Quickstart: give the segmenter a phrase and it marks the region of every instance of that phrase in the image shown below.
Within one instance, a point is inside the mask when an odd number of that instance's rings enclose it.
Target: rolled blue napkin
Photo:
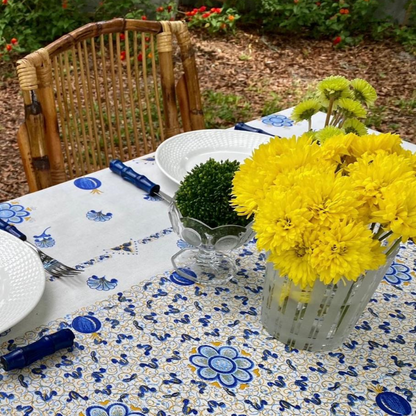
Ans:
[[[19,368],[23,368],[40,359],[61,349],[71,347],[75,338],[74,333],[69,329],[64,329],[55,333],[44,336],[37,341],[22,348],[18,348],[7,354],[0,357],[0,361],[5,371],[8,371]]]

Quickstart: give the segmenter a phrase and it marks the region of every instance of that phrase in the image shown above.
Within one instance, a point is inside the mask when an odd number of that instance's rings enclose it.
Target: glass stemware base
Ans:
[[[232,250],[237,248],[250,240],[254,235],[250,224],[245,227],[237,225],[224,225],[216,228],[212,228],[200,221],[192,218],[182,216],[174,200],[170,205],[169,216],[174,232],[178,234],[180,238],[186,242],[189,247],[182,249],[172,257],[172,263],[177,273],[182,277],[200,284],[213,285],[217,285],[228,282],[236,273],[237,269],[235,261],[230,254]]]

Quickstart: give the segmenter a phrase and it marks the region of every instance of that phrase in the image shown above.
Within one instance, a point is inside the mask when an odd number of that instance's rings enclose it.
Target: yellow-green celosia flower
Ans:
[[[358,136],[362,136],[367,134],[367,129],[365,125],[357,119],[356,118],[352,118],[346,120],[343,125],[343,128],[347,134],[352,133]]]
[[[297,105],[294,109],[292,113],[291,117],[295,122],[299,122],[305,120],[310,120],[312,116],[320,110],[321,106],[320,102],[316,99],[309,99]]]
[[[331,137],[335,136],[339,136],[345,134],[344,130],[334,126],[328,126],[316,132],[316,133],[314,138],[320,142],[322,144],[328,139]]]
[[[361,103],[365,103],[369,106],[373,105],[377,98],[377,94],[374,88],[366,81],[359,78],[357,78],[351,81],[351,85],[353,89],[353,93],[356,100],[360,101]]]
[[[327,104],[330,100],[334,101],[339,99],[343,97],[350,97],[351,93],[349,89],[350,82],[344,77],[340,76],[330,76],[318,83],[317,88],[320,94],[320,98],[322,99],[323,103]]]
[[[364,107],[360,103],[349,98],[340,98],[337,103],[338,107],[337,106],[338,110],[342,113],[345,118],[363,118],[365,117],[367,113]]]

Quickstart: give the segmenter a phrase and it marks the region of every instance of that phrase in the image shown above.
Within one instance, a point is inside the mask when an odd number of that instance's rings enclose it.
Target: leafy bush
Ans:
[[[202,6],[199,8],[195,8],[191,11],[186,12],[185,15],[189,27],[203,28],[208,30],[209,33],[216,33],[222,31],[235,31],[235,25],[240,16],[234,8],[209,8],[206,6]]]
[[[184,217],[188,217],[196,219],[203,222],[213,228],[218,226],[230,224],[246,226],[250,221],[246,218],[238,215],[230,205],[232,185],[232,181],[236,172],[239,168],[239,162],[226,160],[222,162],[218,162],[211,158],[207,162],[196,165],[181,183],[176,195],[176,201],[179,209]]]

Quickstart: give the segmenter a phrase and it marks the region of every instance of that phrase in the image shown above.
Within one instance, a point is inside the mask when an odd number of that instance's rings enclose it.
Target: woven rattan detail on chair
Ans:
[[[38,87],[49,86],[52,81],[50,70],[50,60],[48,51],[44,48],[42,48],[33,53],[26,58],[22,59],[17,62],[17,72],[20,86],[22,90],[29,91],[37,89]]]

